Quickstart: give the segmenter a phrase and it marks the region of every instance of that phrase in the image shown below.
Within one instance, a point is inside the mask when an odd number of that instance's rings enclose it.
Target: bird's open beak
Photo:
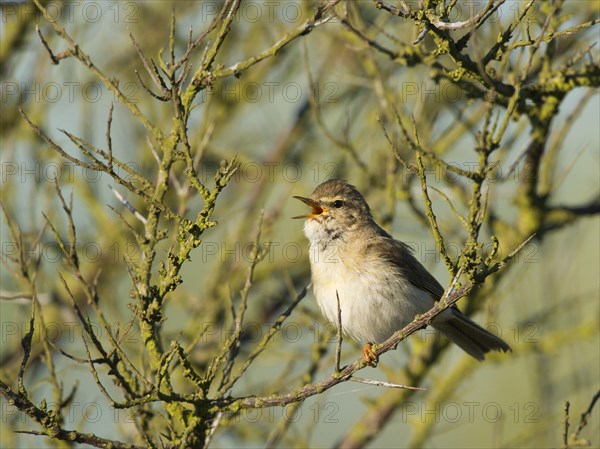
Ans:
[[[303,197],[297,196],[292,197],[301,201],[310,206],[312,210],[310,214],[303,215],[292,217],[293,219],[310,218],[314,218],[320,215],[325,212],[325,209],[321,206],[315,201],[310,198]]]

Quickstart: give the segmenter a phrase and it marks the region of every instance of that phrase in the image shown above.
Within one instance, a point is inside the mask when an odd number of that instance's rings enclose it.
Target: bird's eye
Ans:
[[[333,206],[336,208],[341,208],[343,206],[344,202],[341,200],[337,200],[333,202]]]

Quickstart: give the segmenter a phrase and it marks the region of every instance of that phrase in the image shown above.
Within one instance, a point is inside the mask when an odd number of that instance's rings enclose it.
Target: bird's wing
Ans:
[[[410,283],[419,288],[430,293],[438,301],[444,293],[444,289],[440,284],[413,255],[411,248],[406,244],[390,237],[382,236],[373,240],[369,246],[369,250],[378,252],[380,256],[385,258],[396,265],[400,272],[404,274]]]

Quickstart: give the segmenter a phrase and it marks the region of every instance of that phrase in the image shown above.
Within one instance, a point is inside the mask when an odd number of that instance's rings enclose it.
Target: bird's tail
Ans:
[[[451,341],[456,344],[469,354],[480,361],[484,360],[485,354],[490,351],[501,351],[506,352],[511,350],[510,346],[503,340],[483,328],[465,316],[457,309],[449,309],[452,313],[452,317],[443,321],[433,322],[431,325],[439,331]]]

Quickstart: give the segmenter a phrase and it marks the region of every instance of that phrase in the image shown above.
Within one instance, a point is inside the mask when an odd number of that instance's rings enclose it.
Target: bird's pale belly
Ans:
[[[406,281],[396,272],[389,270],[389,266],[374,260],[360,260],[360,264],[350,265],[344,262],[344,257],[327,257],[327,254],[321,253],[321,257],[311,257],[311,267],[314,290],[317,302],[326,318],[333,323],[338,323],[336,291],[339,296],[343,331],[359,341],[366,342],[382,342],[414,319],[415,315],[423,313],[432,307],[433,301],[428,293],[415,287]]]

